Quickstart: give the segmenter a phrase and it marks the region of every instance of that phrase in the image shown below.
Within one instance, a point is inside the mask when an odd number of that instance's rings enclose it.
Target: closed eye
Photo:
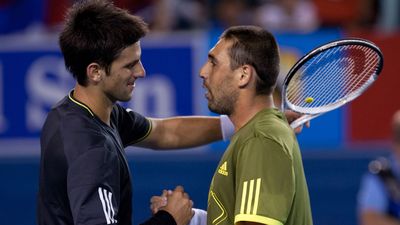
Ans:
[[[208,61],[213,65],[211,66],[215,66],[216,65],[218,61],[217,60],[213,55],[209,54],[208,57]]]
[[[140,61],[141,60],[136,60],[132,62],[125,65],[124,67],[128,69],[133,69]]]

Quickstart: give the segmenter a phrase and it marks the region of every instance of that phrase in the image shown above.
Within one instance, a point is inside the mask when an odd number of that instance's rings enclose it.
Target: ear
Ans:
[[[99,64],[96,63],[92,63],[87,66],[86,72],[89,80],[95,82],[100,82],[103,76],[104,72],[104,71]]]
[[[239,87],[242,87],[240,88],[247,86],[251,81],[255,71],[253,67],[249,65],[246,64],[246,65],[241,66],[239,70],[240,74],[239,83]]]

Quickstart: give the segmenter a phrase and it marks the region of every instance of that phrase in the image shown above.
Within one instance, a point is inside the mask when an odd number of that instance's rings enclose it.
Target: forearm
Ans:
[[[161,126],[163,126],[164,134],[161,140],[162,145],[160,147],[161,149],[180,148],[186,148],[198,146],[206,144],[222,139],[222,136],[219,117],[206,117],[193,116],[189,117],[178,117],[164,120]]]
[[[152,119],[153,129],[149,137],[137,145],[144,147],[148,147],[156,149],[174,149],[194,147],[210,143],[222,139],[222,135],[219,117],[191,116],[186,117],[176,117],[165,119]]]

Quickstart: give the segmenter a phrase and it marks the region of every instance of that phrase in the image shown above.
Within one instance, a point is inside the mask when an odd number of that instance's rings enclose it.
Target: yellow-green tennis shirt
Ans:
[[[312,218],[307,185],[304,173],[301,155],[295,134],[287,123],[284,115],[276,109],[265,109],[256,114],[252,119],[233,136],[230,144],[221,159],[213,177],[208,196],[208,225],[232,225],[241,221],[247,221],[273,225],[312,225]]]

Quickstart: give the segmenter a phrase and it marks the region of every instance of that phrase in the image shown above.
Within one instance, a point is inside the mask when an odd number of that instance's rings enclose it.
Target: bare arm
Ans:
[[[214,141],[221,140],[222,136],[219,117],[199,116],[189,116],[185,117],[175,117],[163,119],[151,119],[152,125],[152,130],[148,137],[135,145],[138,146],[156,149],[173,149],[193,147],[207,144]]]
[[[393,218],[384,214],[370,210],[369,210],[362,213],[360,219],[360,225],[378,225],[376,224],[383,225],[400,225],[400,221]]]
[[[155,149],[174,149],[194,147],[210,143],[222,139],[221,122],[220,117],[202,116],[184,116],[180,117],[175,117],[160,119],[150,118],[153,127],[151,132],[147,138],[140,142],[135,144],[137,146]],[[299,117],[301,115],[290,111],[286,111],[285,114],[289,121],[291,121]],[[225,133],[232,133],[228,130],[232,129],[233,134],[233,128],[228,128],[224,126]],[[297,133],[301,132],[302,127],[298,127],[295,131]],[[306,123],[307,128],[310,123]],[[230,134],[226,136],[229,138]]]

